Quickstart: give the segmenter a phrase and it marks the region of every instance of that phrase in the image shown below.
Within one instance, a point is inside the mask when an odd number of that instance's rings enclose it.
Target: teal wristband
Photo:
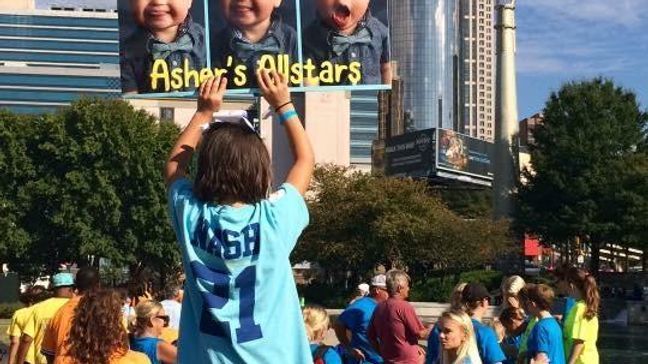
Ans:
[[[295,117],[299,117],[298,116],[297,112],[293,109],[292,109],[279,114],[279,121],[282,125],[289,120]]]

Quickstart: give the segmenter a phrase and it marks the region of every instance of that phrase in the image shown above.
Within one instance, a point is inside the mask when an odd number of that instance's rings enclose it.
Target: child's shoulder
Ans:
[[[205,34],[205,31],[203,25],[194,21],[192,18],[188,18],[186,22],[185,21],[185,26],[187,30],[188,33],[192,35],[204,38]]]
[[[386,25],[381,22],[378,18],[371,16],[373,15],[368,15],[365,21],[366,26],[375,34],[373,35],[387,36],[388,34],[388,29]]]

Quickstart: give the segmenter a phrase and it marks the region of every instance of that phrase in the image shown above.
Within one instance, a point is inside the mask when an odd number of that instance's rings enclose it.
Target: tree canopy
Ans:
[[[165,193],[161,172],[166,156],[178,134],[178,127],[168,123],[159,123],[151,116],[143,111],[137,111],[125,101],[111,100],[83,99],[57,113],[38,116],[19,116],[4,112],[0,115],[0,167],[5,172],[0,180],[0,197],[2,212],[0,219],[0,235],[5,243],[0,250],[0,261],[9,263],[12,270],[27,275],[56,270],[60,262],[90,263],[91,256],[95,265],[99,258],[104,258],[119,266],[127,265],[136,269],[146,266],[153,266],[160,270],[167,270],[179,264],[179,252],[175,245],[175,237],[168,222]]]
[[[639,243],[641,232],[648,228],[648,189],[647,146],[648,114],[641,110],[634,93],[616,86],[611,80],[596,79],[589,81],[568,83],[551,95],[544,108],[544,121],[532,132],[536,143],[530,146],[532,169],[524,172],[524,178],[529,182],[519,187],[517,198],[518,206],[516,219],[519,227],[523,230],[537,235],[547,242],[561,242],[578,237],[592,246],[593,270],[598,270],[598,249],[602,243]]]
[[[493,261],[495,256],[508,250],[512,243],[506,222],[494,223],[488,218],[465,219],[453,213],[429,187],[425,182],[397,178],[378,177],[336,166],[321,166],[316,169],[309,206],[311,223],[304,233],[292,260],[306,260],[318,263],[339,280],[349,272],[358,277],[372,271],[375,265],[407,267],[414,276],[423,278],[439,271],[458,271],[473,268]]]

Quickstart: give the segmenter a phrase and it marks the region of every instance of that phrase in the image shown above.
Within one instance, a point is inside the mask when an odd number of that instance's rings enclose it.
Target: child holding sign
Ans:
[[[318,68],[323,68],[325,62],[347,66],[353,69],[354,64],[360,66],[361,77],[360,84],[391,84],[390,52],[387,27],[377,19],[372,16],[369,10],[370,0],[315,0],[318,14],[318,18],[304,30],[303,40],[305,57],[304,62],[309,59],[313,61]],[[335,77],[332,84],[349,84],[349,77]],[[325,84],[330,83],[320,78],[319,84]]]
[[[245,82],[238,82],[233,86],[240,87],[257,87],[255,76],[262,55],[288,55],[291,63],[297,61],[297,36],[296,31],[282,20],[277,11],[283,0],[253,0],[246,2],[234,0],[220,0],[222,13],[227,23],[226,27],[211,38],[212,45],[211,49],[213,66],[222,69],[227,69],[230,79],[245,80]],[[246,77],[240,76],[247,73]]]
[[[151,73],[170,72],[174,69],[201,70],[206,64],[206,52],[203,26],[193,22],[190,11],[192,0],[130,0],[131,11],[138,28],[122,45],[121,66],[121,79],[123,92],[132,93],[166,92],[170,90],[164,88],[162,82],[152,86]],[[185,85],[184,90],[191,89],[190,85]]]
[[[257,81],[265,98],[278,114],[292,147],[294,162],[285,182],[275,193],[268,195],[271,181],[271,170],[269,154],[260,136],[246,123],[210,122],[222,104],[227,82],[225,78],[210,79],[201,86],[197,112],[174,146],[166,164],[165,173],[172,223],[178,238],[186,274],[185,293],[181,317],[178,363],[284,363],[291,364],[312,363],[311,352],[303,323],[289,256],[309,218],[307,207],[302,196],[308,188],[314,165],[314,159],[311,145],[291,102],[287,77],[265,70],[258,74]],[[194,149],[201,143],[194,183],[185,178]]]

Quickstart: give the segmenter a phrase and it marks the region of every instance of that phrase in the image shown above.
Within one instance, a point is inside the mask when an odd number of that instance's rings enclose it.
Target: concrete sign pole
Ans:
[[[494,180],[493,184],[494,200],[494,219],[512,218],[514,207],[512,194],[519,179],[519,135],[516,78],[515,55],[516,30],[515,21],[515,0],[499,0],[496,6],[496,11],[498,16],[496,25],[497,35],[496,61],[497,65],[496,84],[496,114],[494,169]]]

